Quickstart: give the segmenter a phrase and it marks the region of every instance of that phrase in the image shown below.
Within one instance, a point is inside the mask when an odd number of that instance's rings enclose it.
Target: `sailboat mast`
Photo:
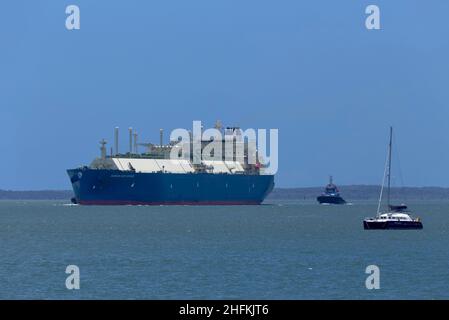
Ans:
[[[387,201],[388,209],[390,206],[390,195],[391,177],[391,168],[392,150],[392,141],[393,129],[394,128],[390,127],[390,137],[389,144],[388,163],[388,182],[387,197]]]

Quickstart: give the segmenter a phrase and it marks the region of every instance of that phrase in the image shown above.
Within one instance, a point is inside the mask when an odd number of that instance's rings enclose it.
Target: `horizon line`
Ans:
[[[0,188],[0,192],[72,192],[72,189],[6,189]],[[426,188],[430,188],[449,189],[449,186],[439,186],[435,185],[431,186],[419,186],[410,185],[406,186],[392,186],[391,189],[406,188],[419,188],[421,189]],[[325,187],[321,185],[319,186],[296,186],[292,187],[280,186],[273,188],[276,189],[300,189],[321,188]],[[338,188],[345,187],[381,187],[381,184],[350,184],[346,185],[339,185]]]

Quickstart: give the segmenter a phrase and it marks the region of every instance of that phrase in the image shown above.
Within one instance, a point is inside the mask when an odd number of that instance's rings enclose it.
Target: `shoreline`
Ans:
[[[449,200],[449,188],[443,187],[392,187],[391,192],[392,199],[409,200]],[[0,190],[0,200],[69,200],[73,195],[72,190],[30,190],[26,191],[6,190]],[[317,196],[323,192],[323,187],[299,187],[297,188],[275,188],[265,200],[315,200]],[[349,185],[339,187],[340,193],[347,201],[366,200],[378,200],[380,188],[378,185]]]

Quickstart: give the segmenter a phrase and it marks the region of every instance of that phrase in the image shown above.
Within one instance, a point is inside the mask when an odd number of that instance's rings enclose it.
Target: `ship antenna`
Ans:
[[[138,133],[136,132],[135,131],[133,135],[134,139],[134,143],[133,141],[134,147],[134,153],[137,154],[138,154]]]
[[[163,145],[163,129],[160,129],[160,147],[164,146]]]
[[[114,133],[115,149],[115,154],[118,155],[119,153],[118,138],[119,140],[119,127],[115,127]]]
[[[129,152],[129,156],[130,158],[132,153],[133,149],[132,151],[133,141],[133,128],[131,127],[129,127]]]

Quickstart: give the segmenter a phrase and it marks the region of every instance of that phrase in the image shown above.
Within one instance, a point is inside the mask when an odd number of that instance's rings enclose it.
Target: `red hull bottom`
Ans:
[[[128,201],[106,200],[81,200],[77,203],[83,205],[145,205],[158,206],[165,205],[194,206],[205,205],[209,206],[216,205],[260,205],[260,202],[246,201],[212,201],[190,202],[156,202],[134,201]]]

